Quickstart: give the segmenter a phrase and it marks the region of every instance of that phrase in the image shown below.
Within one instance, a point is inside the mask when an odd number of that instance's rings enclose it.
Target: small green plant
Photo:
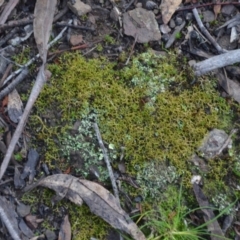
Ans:
[[[105,35],[104,38],[105,43],[110,44],[115,44],[115,40],[112,36],[108,35]]]
[[[23,159],[23,157],[21,153],[20,152],[15,154],[14,153],[15,160],[20,161],[24,160]]]
[[[150,233],[147,239],[150,240],[192,240],[207,239],[205,238],[211,234],[207,230],[206,226],[216,220],[223,215],[229,212],[229,210],[234,206],[235,202],[231,204],[220,212],[216,217],[205,223],[197,227],[193,226],[188,219],[188,215],[193,212],[197,210],[201,210],[201,208],[197,208],[192,210],[189,210],[184,203],[182,192],[182,184],[180,187],[179,193],[175,187],[171,187],[166,191],[165,196],[169,198],[164,201],[159,205],[157,210],[152,210],[145,213],[140,217],[138,221],[143,220],[147,221],[142,227],[143,231],[147,229]],[[229,239],[221,236],[216,236],[220,239]]]
[[[181,32],[177,32],[175,35],[175,39],[180,39],[182,36]]]
[[[97,45],[96,49],[98,52],[102,52],[103,51],[103,47],[100,43],[98,44]]]

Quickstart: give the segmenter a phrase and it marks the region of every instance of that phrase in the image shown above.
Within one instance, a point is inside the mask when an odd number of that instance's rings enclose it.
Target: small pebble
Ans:
[[[180,17],[176,17],[175,22],[177,26],[179,26],[183,23],[183,19]]]
[[[232,16],[237,12],[237,8],[233,5],[224,5],[221,10],[221,12],[223,15],[224,16]]]
[[[170,28],[175,28],[176,26],[176,25],[173,19],[171,19],[169,24]]]
[[[193,17],[193,14],[190,12],[188,12],[185,17],[185,18],[187,21],[191,21]]]
[[[203,13],[203,18],[204,22],[208,23],[214,21],[215,20],[215,16],[213,12],[209,10],[205,11]]]

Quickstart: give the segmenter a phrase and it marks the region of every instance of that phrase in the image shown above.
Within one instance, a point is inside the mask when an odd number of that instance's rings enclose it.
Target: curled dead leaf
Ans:
[[[89,207],[92,212],[103,219],[113,227],[122,231],[132,236],[136,240],[144,240],[146,239],[144,235],[137,226],[123,209],[119,206],[117,201],[115,197],[107,190],[97,183],[86,180],[79,179],[70,175],[62,174],[57,174],[45,178],[39,181],[36,186],[43,186],[52,189],[57,193],[64,192],[64,196],[76,204],[81,206],[84,201]]]

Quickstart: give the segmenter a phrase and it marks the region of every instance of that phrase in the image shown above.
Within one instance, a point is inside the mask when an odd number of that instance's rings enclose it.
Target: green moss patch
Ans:
[[[62,132],[66,132],[66,126],[72,124],[76,120],[87,116],[91,112],[95,112],[103,138],[106,142],[114,144],[116,148],[125,147],[125,157],[129,172],[134,172],[134,167],[152,160],[161,161],[167,160],[175,166],[179,172],[186,172],[188,159],[210,128],[220,127],[222,116],[230,111],[225,102],[215,90],[213,84],[207,80],[203,83],[192,86],[188,83],[189,70],[182,67],[182,63],[177,62],[177,58],[173,56],[166,58],[154,56],[150,53],[146,53],[134,59],[132,65],[119,71],[114,70],[114,64],[110,63],[104,59],[94,59],[88,60],[77,54],[69,54],[62,57],[59,64],[49,66],[54,76],[45,87],[36,105],[37,111],[41,114],[51,111],[56,114],[56,122],[52,128],[43,127],[38,136],[46,141],[50,147],[46,152],[51,152],[51,148],[56,145],[52,135],[60,136]],[[51,154],[56,158],[56,150]]]
[[[71,151],[78,151],[86,163],[85,167],[91,165],[88,161],[99,159],[101,154],[94,131],[90,129],[93,121],[97,121],[103,138],[107,146],[114,146],[114,157],[112,161],[113,165],[117,163],[115,159],[121,155],[121,149],[124,149],[124,160],[128,174],[136,177],[145,200],[158,198],[169,183],[174,183],[180,175],[185,176],[184,184],[190,183],[191,169],[190,157],[200,144],[205,135],[210,129],[226,127],[230,120],[231,111],[227,103],[219,95],[215,88],[214,79],[204,79],[192,85],[193,75],[183,60],[170,53],[167,57],[157,56],[148,52],[135,57],[129,66],[119,69],[118,63],[112,63],[104,59],[87,59],[78,54],[67,54],[62,56],[57,64],[49,65],[53,77],[47,83],[36,104],[36,114],[31,116],[30,124],[37,129],[36,138],[44,142],[45,150],[45,159],[50,165],[53,160],[64,171],[71,162]],[[79,129],[78,136],[71,134],[69,130],[77,120],[81,122]],[[169,170],[166,174],[166,179],[159,175],[163,167]],[[87,155],[83,154],[87,146]],[[83,127],[85,123],[89,127]],[[76,218],[72,223],[74,226]]]

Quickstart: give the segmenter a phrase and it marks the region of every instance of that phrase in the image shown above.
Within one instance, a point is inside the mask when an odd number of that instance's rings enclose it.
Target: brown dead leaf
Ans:
[[[60,228],[58,240],[71,240],[71,226],[69,220],[68,215],[65,216]]]
[[[34,19],[33,23],[34,29],[34,35],[40,55],[44,63],[46,62],[47,52],[47,46],[49,39],[51,31],[54,14],[57,2],[57,0],[37,0],[34,11]]]
[[[145,236],[122,208],[120,208],[116,199],[110,192],[97,183],[85,180],[79,179],[70,175],[62,174],[55,174],[57,175],[50,176],[40,180],[36,186],[44,186],[54,190],[57,193],[64,192],[66,198],[67,198],[76,204],[81,206],[84,201],[89,207],[92,212],[107,222],[113,227],[120,230],[125,232],[130,235],[136,240],[146,240]]]
[[[216,219],[214,221],[215,216],[211,206],[208,201],[202,190],[198,184],[194,183],[193,186],[194,193],[197,201],[201,210],[204,214],[203,216],[205,221],[205,222],[209,223],[207,225],[208,230],[211,234],[211,240],[218,240],[225,237]]]
[[[167,24],[170,20],[172,16],[175,12],[179,6],[182,2],[182,0],[163,0],[160,6],[161,11],[162,15],[162,17],[164,24]]]
[[[215,20],[217,17],[217,16],[221,11],[221,5],[217,3],[220,3],[222,1],[218,0],[217,0],[215,5],[214,5],[213,9],[215,16]]]
[[[19,95],[16,89],[14,89],[10,94],[9,92],[8,99],[8,115],[12,122],[17,123],[18,123],[22,115],[23,111],[23,104]]]
[[[235,81],[234,81],[230,79],[219,71],[218,71],[217,75],[219,84],[227,93],[232,98],[239,103],[240,103],[240,86],[239,82]]]

